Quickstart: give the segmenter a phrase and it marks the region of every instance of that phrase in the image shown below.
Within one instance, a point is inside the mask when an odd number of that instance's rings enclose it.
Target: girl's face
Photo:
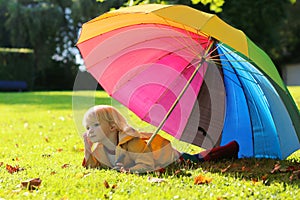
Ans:
[[[89,137],[90,141],[94,143],[99,142],[103,142],[107,140],[107,137],[110,133],[112,129],[112,128],[108,122],[103,120],[104,121],[99,122],[99,121],[95,119],[96,120],[90,120],[86,123],[87,135]]]

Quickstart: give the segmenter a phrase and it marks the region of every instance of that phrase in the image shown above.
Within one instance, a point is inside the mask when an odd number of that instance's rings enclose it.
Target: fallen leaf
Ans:
[[[251,170],[251,169],[245,166],[242,166],[242,171],[245,172],[250,172]]]
[[[107,181],[105,180],[104,179],[104,183],[103,183],[105,188],[108,188],[106,189],[110,188],[110,187]]]
[[[1,162],[0,162],[0,167],[5,163]]]
[[[63,164],[61,168],[67,168],[71,165],[68,164],[64,164],[64,166]]]
[[[300,170],[295,170],[297,171],[292,171],[294,172],[290,175],[289,180],[292,181],[298,178],[299,180],[300,178]]]
[[[161,178],[148,177],[147,180],[148,182],[153,183],[158,183],[165,182],[165,179]]]
[[[266,174],[261,177],[261,178],[264,183],[267,179],[268,177],[268,175],[267,174]]]
[[[278,172],[280,172],[281,165],[277,163],[277,165],[276,163],[272,171],[271,170],[271,174]]]
[[[17,165],[14,167],[10,165],[6,164],[6,170],[10,173],[12,174],[16,172],[24,170],[25,169],[21,168]]]
[[[18,157],[14,158],[13,157],[12,161],[19,161]]]
[[[254,185],[255,184],[258,182],[258,178],[253,178],[251,179]]]
[[[200,174],[201,175],[196,176],[194,179],[194,183],[195,185],[204,184],[209,184],[212,180],[212,178],[206,177]]]
[[[300,170],[296,170],[298,171],[294,171],[293,174],[294,176],[295,174],[298,178],[299,180],[300,178]]]
[[[23,187],[28,189],[29,190],[34,190],[38,188],[41,184],[42,180],[39,178],[35,178],[31,179],[21,182],[21,184]]]
[[[284,172],[282,173],[288,172],[292,172],[296,171],[296,167],[294,166],[289,166],[289,167],[281,169],[280,168],[280,172]]]
[[[175,171],[174,174],[174,175],[178,177],[182,175],[185,175],[185,171],[184,171],[180,169],[179,169]]]
[[[62,152],[63,150],[64,149],[60,148],[56,150],[59,152]]]
[[[117,187],[117,185],[115,183],[112,187],[112,189],[116,189]]]
[[[273,173],[277,172],[284,173],[297,171],[300,169],[294,166],[289,166],[285,168],[282,168],[280,164],[275,164],[274,169],[270,172]]]
[[[53,171],[49,174],[51,175],[55,175],[56,173],[57,172]]]
[[[231,165],[228,165],[226,168],[222,169],[221,170],[222,173],[227,172],[225,171],[229,171],[227,170],[231,168]]]

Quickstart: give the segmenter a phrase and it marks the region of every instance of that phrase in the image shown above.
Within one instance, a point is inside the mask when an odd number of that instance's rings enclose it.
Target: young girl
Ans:
[[[84,114],[83,123],[87,130],[83,135],[85,147],[84,155],[83,166],[89,168],[110,168],[122,171],[126,171],[136,173],[142,173],[157,170],[167,166],[178,159],[189,160],[193,162],[201,162],[211,160],[216,160],[224,158],[237,158],[239,148],[238,143],[234,141],[224,146],[215,148],[193,155],[185,153],[181,153],[172,147],[170,141],[158,135],[156,135],[150,145],[147,147],[147,140],[151,137],[151,133],[139,132],[128,125],[126,119],[114,107],[106,105],[99,105],[91,108]]]

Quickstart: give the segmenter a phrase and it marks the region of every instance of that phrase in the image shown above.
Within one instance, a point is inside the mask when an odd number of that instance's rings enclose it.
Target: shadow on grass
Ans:
[[[261,183],[267,186],[274,183],[282,183],[287,184],[296,185],[300,187],[300,162],[293,160],[282,160],[264,159],[246,158],[248,159],[225,160],[204,162],[199,164],[195,164],[188,162],[183,162],[171,165],[166,168],[164,172],[159,174],[161,176],[192,176],[188,171],[193,170],[200,168],[204,171],[221,174],[222,176],[226,176],[233,177],[240,180],[251,181],[255,184],[257,183]]]

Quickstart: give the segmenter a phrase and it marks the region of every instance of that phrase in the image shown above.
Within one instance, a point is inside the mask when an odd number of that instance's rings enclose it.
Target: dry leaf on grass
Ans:
[[[51,175],[55,175],[56,173],[56,171],[53,171],[49,174]]]
[[[221,170],[222,173],[224,173],[228,171],[231,167],[231,165],[228,165],[226,168],[222,169]]]
[[[60,167],[62,168],[64,168],[62,169],[67,168],[71,166],[69,164],[65,164]]]
[[[21,182],[22,187],[27,188],[29,190],[34,190],[38,188],[41,184],[42,180],[39,178],[34,178],[32,179],[31,179]]]
[[[16,172],[24,170],[25,169],[21,168],[17,165],[14,167],[10,165],[6,164],[6,170],[10,173],[12,174]]]
[[[212,180],[212,178],[204,176],[200,174],[194,178],[194,183],[195,185],[204,184],[209,184]]]
[[[117,187],[117,185],[115,183],[113,186],[112,184],[112,189],[116,189]]]
[[[292,173],[296,171],[300,170],[300,168],[295,166],[290,166],[282,168],[280,164],[275,164],[274,168],[272,169],[270,173],[272,174],[275,173],[283,173],[292,172]]]
[[[297,171],[293,171],[292,175],[289,177],[290,181],[292,181],[296,179],[300,179],[300,170],[295,170]]]
[[[110,189],[110,187],[107,181],[105,179],[104,181],[104,187],[108,189],[109,187]]]
[[[276,163],[272,171],[271,170],[271,174],[278,172],[280,172],[281,165],[277,163],[277,165]]]
[[[105,180],[104,179],[104,183],[103,183],[105,188],[108,188],[106,189],[110,188],[110,187],[109,183]],[[111,188],[113,189],[116,189],[117,187],[117,185],[115,184],[114,185],[113,184]]]

